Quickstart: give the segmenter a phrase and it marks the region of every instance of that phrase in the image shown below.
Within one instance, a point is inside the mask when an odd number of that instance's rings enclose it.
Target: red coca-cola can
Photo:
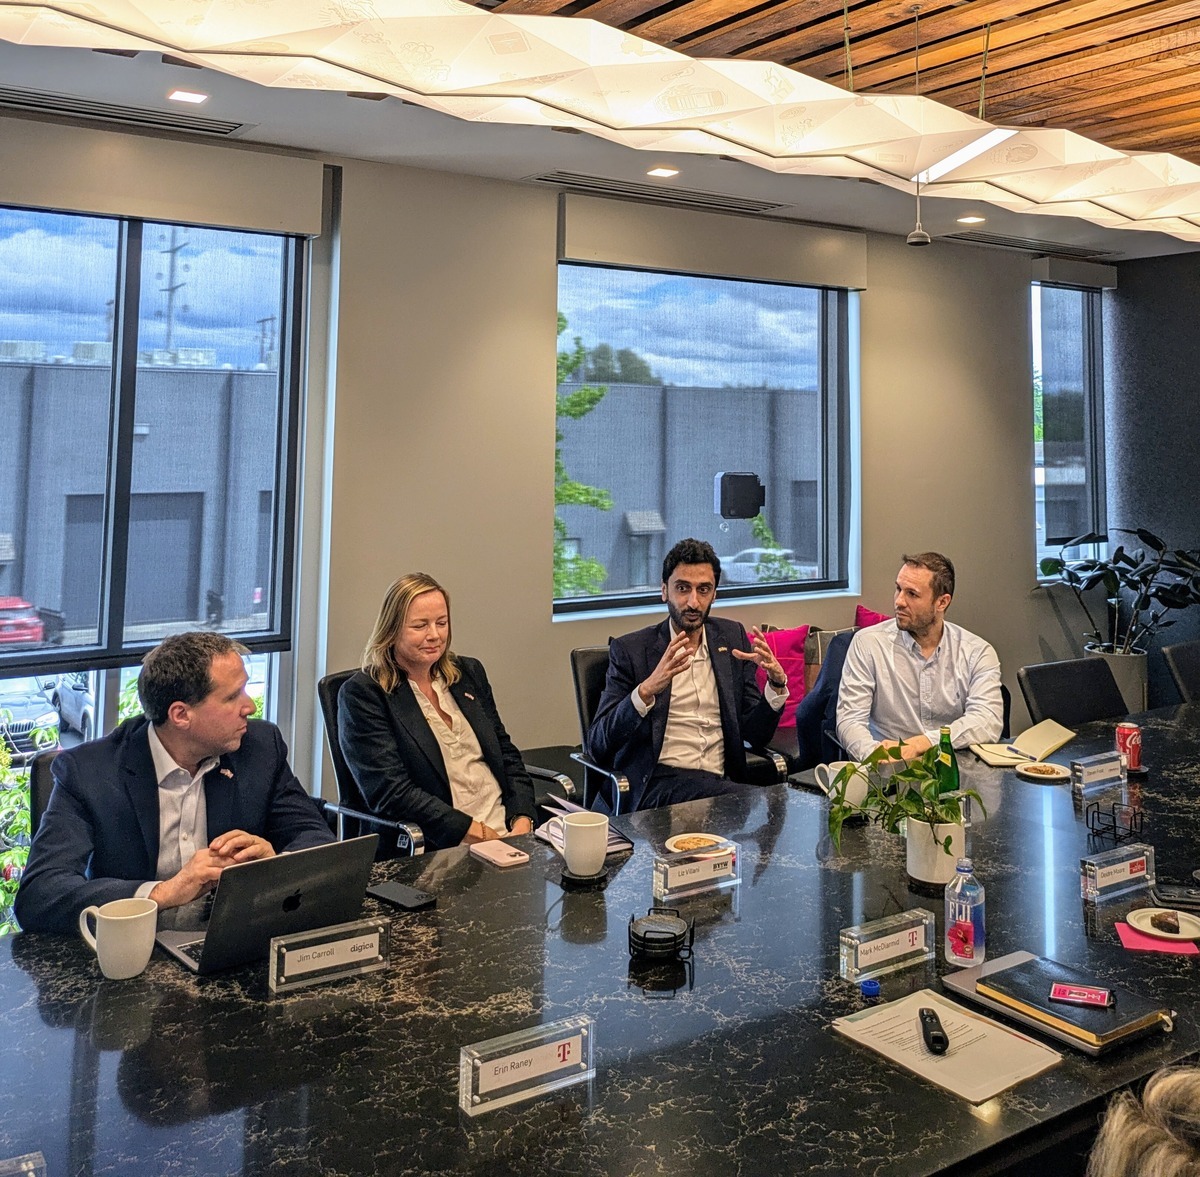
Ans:
[[[1116,730],[1116,749],[1121,755],[1127,769],[1132,770],[1139,770],[1141,766],[1141,729],[1139,725],[1124,722],[1118,724]]]

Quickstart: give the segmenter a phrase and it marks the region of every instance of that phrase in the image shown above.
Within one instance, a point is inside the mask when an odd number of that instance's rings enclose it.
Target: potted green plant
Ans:
[[[975,790],[961,790],[944,780],[938,769],[939,750],[936,745],[912,760],[905,761],[902,748],[878,746],[861,763],[845,765],[834,778],[828,821],[830,837],[835,848],[840,849],[842,827],[847,819],[860,815],[889,832],[898,833],[903,822],[906,827],[907,872],[913,880],[928,884],[944,884],[953,877],[957,860],[965,851],[963,800],[969,797],[986,814],[981,797]],[[847,799],[847,790],[852,780],[866,776],[866,795],[858,805]]]
[[[1200,604],[1200,552],[1168,548],[1163,540],[1147,529],[1116,529],[1119,533],[1134,536],[1142,546],[1133,549],[1119,544],[1109,556],[1067,560],[1066,550],[1084,545],[1107,543],[1107,536],[1092,532],[1068,541],[1057,556],[1041,560],[1039,570],[1053,584],[1065,584],[1074,594],[1091,628],[1085,634],[1085,652],[1106,658],[1130,711],[1146,709],[1146,650],[1149,642],[1159,630],[1175,623],[1169,614]],[[1104,627],[1097,623],[1087,600],[1087,593],[1102,587],[1106,604]]]

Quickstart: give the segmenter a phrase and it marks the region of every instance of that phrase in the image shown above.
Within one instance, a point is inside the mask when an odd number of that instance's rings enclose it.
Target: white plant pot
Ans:
[[[933,885],[948,883],[955,875],[957,860],[965,854],[965,835],[963,825],[955,823],[939,824],[931,829],[929,824],[909,818],[906,825],[907,861],[907,873],[914,880]],[[947,836],[951,837],[951,852],[947,854],[942,847]]]
[[[1132,653],[1111,653],[1089,643],[1085,648],[1086,655],[1102,658],[1106,661],[1121,693],[1127,709],[1130,713],[1145,711],[1148,706],[1148,677],[1147,652],[1135,649]]]

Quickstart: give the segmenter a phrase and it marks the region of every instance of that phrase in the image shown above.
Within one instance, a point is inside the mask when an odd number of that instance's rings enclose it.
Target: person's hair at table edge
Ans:
[[[1197,1177],[1200,1173],[1200,1068],[1192,1066],[1159,1070],[1149,1079],[1140,1099],[1130,1091],[1121,1092],[1111,1102],[1089,1160],[1087,1177]]]

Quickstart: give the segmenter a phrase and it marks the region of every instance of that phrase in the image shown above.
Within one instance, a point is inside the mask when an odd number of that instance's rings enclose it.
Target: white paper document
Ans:
[[[841,1033],[949,1091],[977,1104],[1018,1083],[1045,1071],[1059,1062],[1063,1055],[1021,1033],[964,1008],[927,989],[888,1003],[833,1020],[834,1027]],[[917,1012],[924,1007],[935,1009],[949,1040],[949,1048],[944,1055],[934,1055],[925,1047]]]

